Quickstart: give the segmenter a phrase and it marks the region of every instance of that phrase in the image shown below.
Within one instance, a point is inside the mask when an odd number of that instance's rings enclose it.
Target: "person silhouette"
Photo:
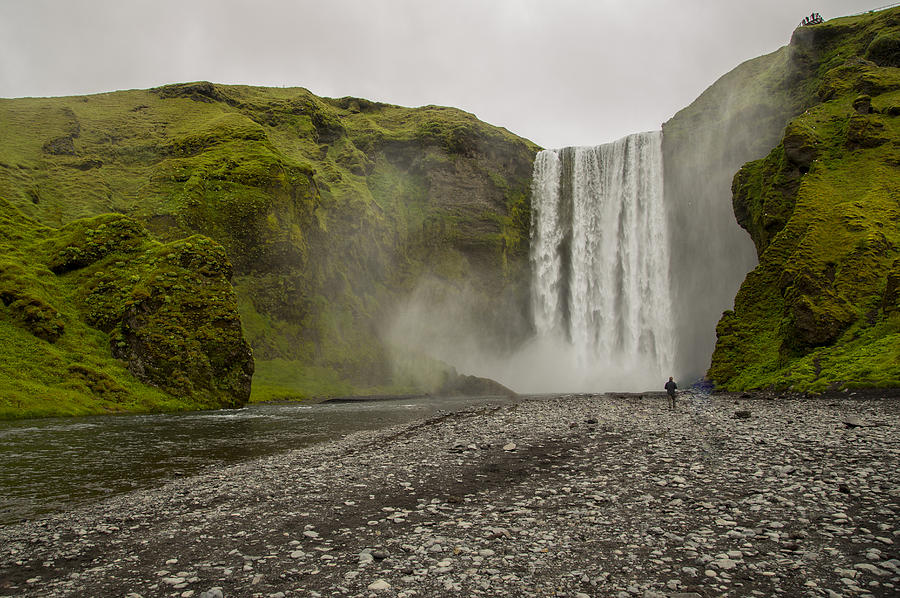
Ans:
[[[674,409],[676,408],[676,394],[677,384],[674,382],[673,377],[670,376],[664,387],[667,392],[671,408]]]

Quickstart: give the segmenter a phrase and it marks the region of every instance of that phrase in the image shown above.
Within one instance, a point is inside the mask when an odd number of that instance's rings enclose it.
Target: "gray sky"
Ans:
[[[744,61],[786,45],[795,26],[814,9],[827,19],[881,7],[891,0],[442,0],[0,0],[0,97],[74,95],[197,80],[258,85],[306,87],[318,95],[337,97],[349,95],[408,106],[435,104],[459,107],[546,147],[599,144],[638,131],[655,129],[722,75]]]

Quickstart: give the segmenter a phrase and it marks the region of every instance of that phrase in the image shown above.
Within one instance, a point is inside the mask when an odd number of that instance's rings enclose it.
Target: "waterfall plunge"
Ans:
[[[669,245],[663,196],[661,132],[634,134],[602,146],[541,151],[535,160],[532,209],[532,299],[536,339],[530,351],[547,356],[542,380],[536,386],[568,391],[635,390],[659,387],[672,370],[675,350],[669,280]]]
[[[484,345],[481,330],[467,314],[478,306],[468,300],[466,290],[422,283],[390,327],[396,345],[452,365],[461,373],[492,378],[520,393],[631,391],[659,389],[673,370],[674,339],[669,275],[670,245],[663,196],[661,132],[632,135],[613,143],[591,148],[568,148],[538,153],[534,164],[532,198],[531,253],[532,281],[531,293],[534,337],[511,353],[497,351]]]

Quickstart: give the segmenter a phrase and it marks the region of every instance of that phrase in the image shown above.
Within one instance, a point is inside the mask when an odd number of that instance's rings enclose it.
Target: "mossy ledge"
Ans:
[[[142,225],[125,216],[110,214],[76,220],[59,229],[42,226],[0,198],[0,246],[4,256],[0,264],[0,336],[5,357],[0,367],[0,417],[16,417],[237,407],[249,401],[253,361],[248,343],[244,340],[230,280],[232,267],[221,246],[202,235],[164,244],[151,240]]]
[[[750,233],[759,254],[759,266],[747,276],[735,299],[734,310],[725,312],[717,327],[717,343],[708,375],[720,387],[730,390],[767,389],[813,392],[866,387],[900,387],[900,313],[897,289],[900,264],[900,71],[894,54],[885,50],[900,33],[900,9],[841,19],[796,30],[789,47],[793,61],[810,74],[805,83],[815,102],[787,125],[780,144],[762,159],[747,163],[733,179],[733,204],[739,223]]]

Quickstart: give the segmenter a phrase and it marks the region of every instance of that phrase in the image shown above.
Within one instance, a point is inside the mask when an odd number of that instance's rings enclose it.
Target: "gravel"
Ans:
[[[446,413],[419,422],[345,438],[171,482],[44,519],[0,527],[0,596],[176,596],[187,598],[326,596],[376,597],[523,596],[686,598],[721,596],[900,596],[900,402],[887,398],[775,399],[683,393],[674,412],[661,394],[618,396],[571,395]]]

